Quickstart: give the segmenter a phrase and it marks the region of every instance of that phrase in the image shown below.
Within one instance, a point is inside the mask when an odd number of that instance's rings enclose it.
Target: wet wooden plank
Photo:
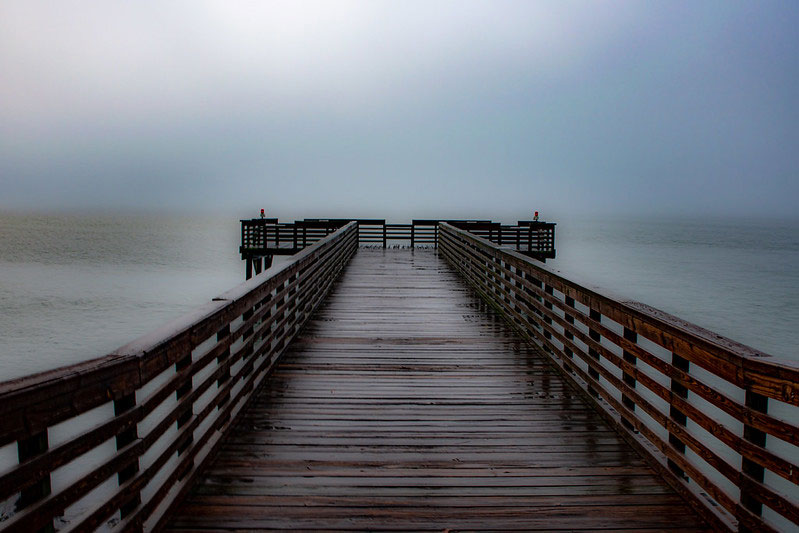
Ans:
[[[329,298],[292,345],[269,382],[243,414],[204,477],[167,525],[169,531],[227,531],[261,529],[372,530],[586,530],[697,531],[705,528],[700,518],[609,428],[533,349],[521,342],[501,319],[484,306],[433,251],[359,250]]]

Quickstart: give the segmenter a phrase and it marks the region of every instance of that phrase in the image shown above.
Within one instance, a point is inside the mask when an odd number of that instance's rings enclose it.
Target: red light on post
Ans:
[[[539,219],[539,213],[540,212],[536,211],[534,213],[534,221],[538,221]]]
[[[265,210],[262,208],[260,211],[260,216],[262,219],[265,218]]]

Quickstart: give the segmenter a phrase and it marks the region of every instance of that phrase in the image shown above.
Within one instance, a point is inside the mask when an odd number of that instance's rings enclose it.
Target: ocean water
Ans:
[[[798,360],[799,300],[799,219],[764,219],[596,217],[560,220],[556,230],[557,258],[546,263],[568,278],[617,298],[637,300],[782,359]]]
[[[0,213],[0,381],[104,355],[114,349],[205,302],[243,280],[244,266],[238,255],[239,223],[235,216],[107,215],[49,215]],[[636,299],[781,358],[799,360],[796,348],[799,305],[799,220],[764,220],[601,218],[557,219],[556,245],[559,257],[546,264],[574,280],[622,298]]]
[[[235,217],[172,216],[164,215],[37,215],[1,214],[0,222],[0,381],[101,356],[205,302],[244,280],[244,266],[238,255],[239,223]]]

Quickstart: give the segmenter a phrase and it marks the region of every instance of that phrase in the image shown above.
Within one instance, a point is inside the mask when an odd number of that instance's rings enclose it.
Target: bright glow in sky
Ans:
[[[483,216],[510,220],[533,209],[551,213],[590,212],[794,215],[799,194],[799,33],[799,2],[508,2],[355,1],[58,2],[10,0],[0,3],[0,208],[87,209],[223,209],[249,213],[263,206],[282,216]]]

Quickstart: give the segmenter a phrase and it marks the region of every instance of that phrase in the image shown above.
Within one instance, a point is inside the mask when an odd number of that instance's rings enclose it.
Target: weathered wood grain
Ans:
[[[536,349],[521,341],[501,317],[490,311],[433,251],[381,250],[360,249],[330,295],[285,354],[269,381],[240,417],[198,485],[168,523],[167,531],[227,531],[251,529],[388,530],[575,530],[622,529],[695,531],[705,529],[702,521],[560,376]]]
[[[222,440],[233,420],[319,303],[357,248],[357,227],[351,223],[296,255],[289,262],[231,290],[215,300],[102,358],[0,384],[0,445],[17,440],[20,463],[0,474],[0,499],[17,499],[14,514],[0,522],[0,531],[26,532],[49,528],[73,504],[80,503],[81,516],[70,515],[61,529],[68,531],[87,531],[103,526],[112,518],[118,522],[117,531],[137,531],[156,528],[165,510],[189,488],[194,477]],[[52,426],[78,417],[94,408],[113,402],[114,415],[97,415],[91,426],[48,449],[47,433]],[[51,490],[51,473],[97,450],[114,437],[117,451],[104,458],[101,454],[69,483]],[[99,494],[92,491],[111,480],[116,484]],[[159,480],[143,502],[142,491],[155,480]],[[158,411],[158,419],[149,424],[140,424]],[[149,386],[152,380],[164,374],[158,386]]]
[[[782,419],[768,413],[768,398],[786,403],[782,407],[796,414],[799,367],[764,354],[645,305],[616,299],[578,285],[510,250],[502,249],[484,238],[443,223],[440,238],[440,251],[484,298],[528,339],[542,348],[567,379],[586,392],[608,421],[666,477],[674,488],[691,499],[696,508],[704,510],[717,527],[771,531],[777,528],[762,515],[764,505],[795,524],[799,524],[799,472],[795,455],[767,445],[768,434],[796,446],[799,432],[795,416]],[[793,485],[785,495],[763,476],[767,470]],[[715,473],[725,477],[730,483],[719,482]],[[708,504],[708,495],[719,505]],[[732,421],[719,415],[731,415]]]

